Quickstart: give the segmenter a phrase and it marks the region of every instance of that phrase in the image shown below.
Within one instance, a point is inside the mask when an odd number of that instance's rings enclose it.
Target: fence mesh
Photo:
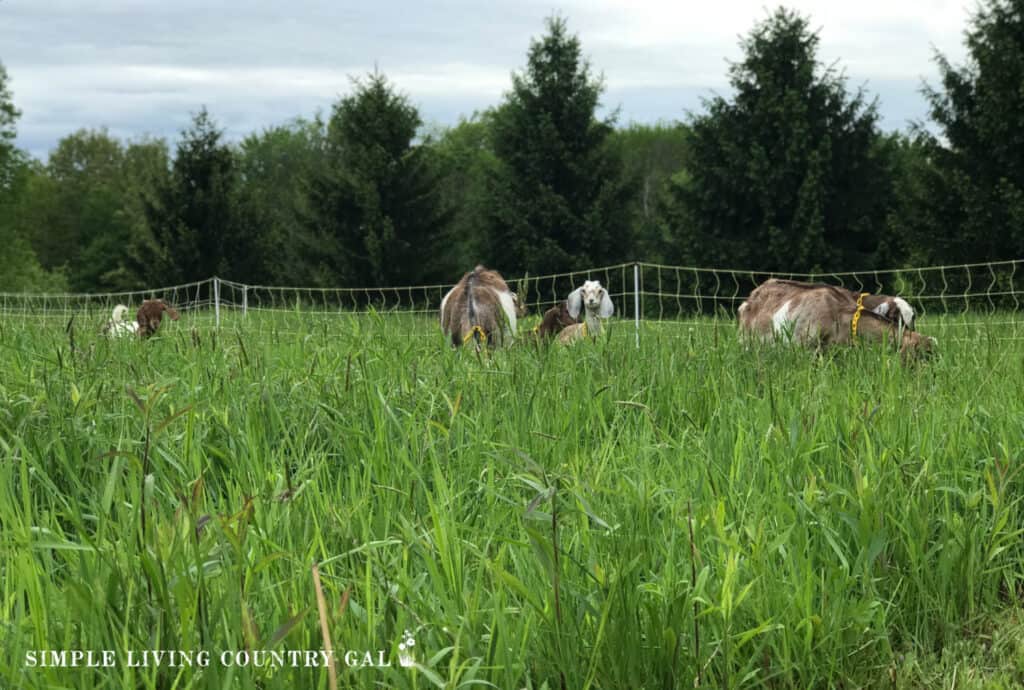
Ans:
[[[524,325],[532,325],[547,308],[565,299],[569,292],[587,280],[601,280],[616,306],[616,316],[669,333],[679,324],[720,325],[722,320],[734,321],[736,309],[754,287],[772,276],[840,285],[854,290],[902,296],[917,310],[922,328],[930,322],[966,331],[973,327],[1010,326],[1001,336],[1021,338],[1021,308],[1024,302],[1024,259],[959,265],[827,273],[769,273],[756,271],[675,266],[650,263],[625,263],[564,273],[513,278],[507,281],[530,310]],[[318,288],[251,285],[215,278],[190,283],[129,292],[69,294],[0,293],[0,317],[5,325],[86,324],[100,328],[117,304],[129,306],[130,319],[145,298],[161,298],[175,306],[194,327],[243,325],[249,329],[272,329],[280,333],[307,332],[311,326],[327,328],[343,323],[337,316],[384,315],[409,335],[431,335],[443,297],[453,284],[395,287],[349,288]],[[974,316],[1000,314],[981,323]]]

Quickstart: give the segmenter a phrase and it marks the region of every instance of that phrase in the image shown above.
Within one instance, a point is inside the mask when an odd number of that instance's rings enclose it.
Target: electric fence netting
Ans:
[[[685,338],[688,328],[729,326],[735,322],[736,310],[753,288],[770,277],[829,283],[858,291],[901,296],[917,310],[919,329],[927,333],[967,338],[987,334],[1000,338],[1024,339],[1024,259],[970,264],[882,270],[822,273],[774,273],[743,270],[688,267],[633,262],[564,273],[514,278],[507,281],[529,310],[521,326],[532,327],[547,308],[565,300],[568,294],[586,280],[600,280],[615,303],[615,319],[627,322],[638,334]],[[249,285],[214,277],[193,283],[128,292],[48,294],[0,293],[0,325],[100,331],[116,304],[127,305],[130,319],[144,299],[160,298],[177,308],[185,325],[195,329],[228,328],[295,336],[341,328],[370,328],[374,320],[382,320],[390,333],[407,337],[437,337],[440,303],[453,284],[397,287],[327,288]]]

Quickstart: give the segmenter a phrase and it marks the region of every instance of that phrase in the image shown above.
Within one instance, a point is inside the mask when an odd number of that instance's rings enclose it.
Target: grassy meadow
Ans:
[[[638,351],[631,322],[615,320],[605,341],[568,348],[524,344],[486,356],[447,348],[433,318],[395,315],[321,318],[230,313],[216,332],[208,315],[185,314],[149,342],[103,340],[92,322],[0,318],[0,685],[4,688],[398,688],[692,688],[1019,687],[1024,681],[1024,393],[1024,329],[1006,327],[1007,315],[922,318],[918,328],[939,338],[939,356],[912,367],[879,346],[836,351],[821,357],[793,348],[742,349],[728,319],[643,324]],[[43,667],[40,650],[111,650],[117,662],[107,667]],[[335,679],[325,668],[276,663],[265,651],[326,650],[325,628],[338,661]],[[210,662],[137,664],[144,650],[208,651]],[[391,666],[362,665],[366,651]],[[412,651],[413,667],[400,666],[399,655]]]

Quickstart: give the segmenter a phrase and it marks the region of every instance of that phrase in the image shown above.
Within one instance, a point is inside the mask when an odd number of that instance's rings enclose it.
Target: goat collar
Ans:
[[[486,332],[478,325],[474,325],[469,333],[464,338],[463,344],[468,343],[475,335],[479,335],[479,340],[486,345],[488,338]]]
[[[851,327],[852,337],[856,340],[859,320],[864,309],[863,301],[864,297],[869,295],[871,293],[863,292],[858,296],[857,303],[857,308],[851,322]]]

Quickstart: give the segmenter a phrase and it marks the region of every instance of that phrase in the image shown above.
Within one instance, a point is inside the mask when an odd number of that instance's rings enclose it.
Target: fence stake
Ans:
[[[635,335],[636,347],[638,350],[640,346],[639,337],[639,332],[640,314],[639,307],[640,303],[639,280],[639,263],[634,263],[634,301],[635,323]]]
[[[220,322],[220,279],[214,276],[213,281],[214,302],[215,310],[215,327],[219,330]]]
[[[243,284],[243,292],[242,296],[243,308],[243,316],[247,316],[247,294],[248,286]]]

